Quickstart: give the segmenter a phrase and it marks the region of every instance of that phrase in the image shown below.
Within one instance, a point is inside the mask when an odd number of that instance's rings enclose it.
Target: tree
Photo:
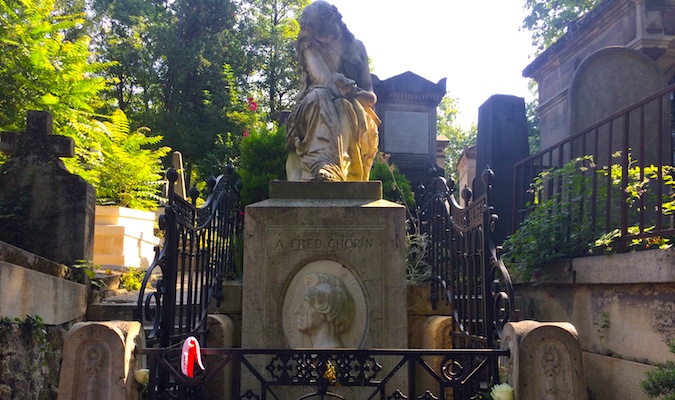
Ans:
[[[540,119],[536,112],[536,110],[539,104],[537,93],[537,83],[533,80],[529,80],[528,87],[533,96],[533,100],[525,102],[528,133],[529,154],[536,154],[540,149]]]
[[[524,8],[528,13],[523,22],[523,27],[532,32],[532,43],[540,52],[545,50],[559,38],[567,32],[568,25],[576,19],[597,5],[601,0],[549,0],[545,1],[531,0],[526,0]]]
[[[450,175],[457,181],[458,177],[455,167],[466,145],[467,146],[472,146],[476,144],[477,134],[477,127],[474,123],[469,129],[464,129],[457,124],[455,120],[459,111],[457,99],[450,97],[446,95],[441,101],[437,109],[437,131],[439,135],[443,135],[450,140],[446,149],[446,173]]]
[[[101,0],[93,0],[90,15],[93,50],[101,61],[109,63],[109,67],[102,73],[108,84],[103,96],[110,101],[111,105],[120,109],[133,119],[148,114],[160,107],[161,90],[157,67],[161,64],[161,55],[157,48],[160,44],[156,37],[162,26],[170,19],[168,10],[162,5],[154,1],[146,0],[125,0],[121,1]]]
[[[305,6],[309,5],[309,0],[249,0],[249,4],[246,25],[249,30],[249,43],[256,62],[252,80],[254,85],[267,96],[267,109],[270,120],[277,120],[281,110],[289,108],[298,90],[297,62],[294,47],[296,39],[300,29],[297,19]]]
[[[104,87],[104,80],[96,76],[106,65],[91,61],[89,49],[89,37],[82,35],[75,35],[72,30],[84,23],[82,16],[63,13],[57,8],[55,0],[0,0],[0,53],[3,59],[0,65],[0,130],[23,130],[28,109],[45,110],[52,112],[54,124],[53,129],[55,134],[69,136],[75,140],[76,158],[64,160],[72,172],[86,175],[87,167],[97,155],[95,150],[96,144],[89,132],[94,111],[102,105],[98,94]],[[69,40],[66,34],[71,34],[75,39]]]
[[[157,0],[94,0],[93,10],[99,22],[96,38],[97,51],[103,60],[113,62],[114,66],[106,71],[106,79],[114,89],[106,94],[120,108],[125,110],[134,127],[148,126],[157,134],[162,135],[169,146],[183,154],[189,180],[193,171],[203,171],[200,165],[218,145],[230,139],[235,148],[233,158],[239,158],[239,144],[245,128],[244,121],[238,119],[236,114],[246,110],[246,88],[253,62],[247,54],[247,32],[239,17],[243,12],[241,2],[233,0],[179,0],[168,2]]]

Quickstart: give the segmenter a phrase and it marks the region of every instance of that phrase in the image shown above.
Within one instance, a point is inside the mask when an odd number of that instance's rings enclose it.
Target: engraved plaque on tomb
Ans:
[[[395,111],[386,111],[385,118],[387,125],[387,138],[384,151],[388,153],[402,153],[424,155],[429,154],[429,112]]]

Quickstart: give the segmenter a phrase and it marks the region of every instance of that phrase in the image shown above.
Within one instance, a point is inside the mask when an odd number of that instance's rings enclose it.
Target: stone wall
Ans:
[[[540,279],[534,284],[517,284],[515,290],[522,319],[533,319],[539,321],[568,321],[576,327],[582,347],[588,388],[596,399],[627,398],[638,400],[649,398],[640,387],[640,383],[645,377],[644,373],[658,364],[674,358],[667,345],[675,336],[675,250],[651,250],[633,253],[579,258],[557,263],[546,268],[550,273]]]
[[[59,374],[64,335],[72,324],[66,324],[54,326],[44,325],[41,321],[34,318],[19,319],[1,318],[0,323],[0,380],[0,399],[25,400],[50,400],[56,398],[59,379]]]
[[[64,279],[68,274],[68,268],[0,241],[0,399],[27,400],[55,399],[59,380],[59,374],[64,335],[74,323],[83,319],[86,312],[88,286]]]

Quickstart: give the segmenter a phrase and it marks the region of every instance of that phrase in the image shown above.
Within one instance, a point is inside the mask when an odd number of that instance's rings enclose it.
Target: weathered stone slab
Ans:
[[[5,317],[22,319],[29,315],[39,315],[46,325],[59,325],[73,321],[82,320],[86,313],[88,289],[86,285],[77,283],[12,264],[4,261],[0,261],[0,316]]]
[[[162,241],[154,235],[156,216],[154,212],[137,210],[124,207],[108,206],[96,206],[94,241],[94,251],[93,260],[95,264],[102,265],[123,266],[139,268],[148,268],[155,256],[155,249]]]
[[[385,80],[373,79],[374,90],[377,95],[376,111],[382,122],[379,128],[380,135],[380,150],[391,155],[391,162],[411,181],[412,187],[417,187],[421,183],[426,184],[429,179],[429,170],[434,167],[438,168],[436,164],[437,150],[436,108],[447,91],[445,77],[436,83],[434,83],[409,71]]]
[[[584,59],[574,73],[569,88],[570,136],[610,116],[628,106],[666,87],[665,78],[656,63],[639,51],[624,47],[617,46],[600,49]],[[602,151],[594,150],[599,154],[595,161],[602,167],[611,162],[618,164],[618,160],[609,160],[606,154],[611,154],[623,148],[623,134],[626,126],[629,130],[629,145],[633,160],[640,159],[639,155],[644,151],[644,165],[657,164],[659,150],[665,164],[671,163],[670,105],[664,102],[660,111],[658,102],[653,102],[644,107],[644,123],[645,141],[643,146],[639,138],[642,117],[639,112],[632,112],[627,126],[622,118],[612,125],[611,142],[609,124],[602,127],[598,133]],[[585,150],[581,146],[581,142],[574,144],[574,156],[592,154],[593,136],[589,136]],[[663,137],[659,143],[658,135],[660,124],[664,124]],[[611,149],[607,149],[607,143],[611,143]]]
[[[58,400],[69,400],[93,399],[100,400],[138,400],[138,387],[134,377],[135,370],[144,367],[143,360],[137,359],[134,352],[135,347],[145,347],[145,336],[140,322],[118,321],[92,323],[88,322],[75,324],[65,337],[63,360],[60,373]]]
[[[421,348],[426,349],[452,349],[452,338],[451,334],[453,327],[452,316],[433,316],[427,318],[424,322],[423,327],[422,344]],[[433,393],[439,393],[439,386],[437,381],[431,377],[432,376],[422,369],[417,369],[417,383],[419,388],[433,389]],[[438,356],[436,357],[428,357],[425,361],[432,367],[434,371],[442,371],[443,361],[443,357]],[[452,398],[452,389],[446,389],[446,398]],[[416,394],[420,396],[424,394],[422,391]]]
[[[289,347],[292,340],[279,329],[288,324],[294,325],[293,317],[282,322],[283,302],[296,275],[323,272],[338,274],[365,302],[364,309],[355,311],[361,316],[367,314],[369,318],[367,326],[358,326],[365,331],[345,346],[352,347],[404,348],[407,343],[405,329],[400,329],[399,323],[406,319],[405,306],[406,290],[404,268],[405,251],[404,236],[405,207],[382,200],[350,199],[351,195],[346,191],[343,199],[284,199],[274,198],[248,206],[246,210],[245,235],[246,243],[244,273],[243,347],[260,347],[264,348]],[[314,187],[317,194],[321,187],[332,183],[304,183]],[[311,264],[322,260],[327,261],[321,265]],[[307,344],[305,337],[302,342]]]
[[[587,399],[586,384],[581,347],[577,332],[573,325],[568,323],[541,323],[534,321],[521,321],[506,324],[502,334],[502,348],[510,350],[511,357],[504,360],[508,370],[508,383],[514,387],[514,397],[519,399],[570,400],[583,400]]]
[[[69,268],[64,265],[59,264],[7,243],[0,241],[0,260],[47,274],[60,278],[66,278],[70,272]]]

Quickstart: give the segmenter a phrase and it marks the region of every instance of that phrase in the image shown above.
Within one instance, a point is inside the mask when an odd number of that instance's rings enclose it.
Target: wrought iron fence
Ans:
[[[430,300],[434,309],[441,299],[451,304],[455,326],[453,333],[453,348],[493,348],[497,346],[502,327],[509,321],[514,305],[513,287],[509,274],[502,261],[497,247],[492,237],[498,218],[491,203],[493,172],[488,169],[481,175],[487,190],[484,195],[472,202],[471,191],[467,188],[461,193],[468,205],[462,209],[454,198],[454,182],[449,185],[443,177],[435,177],[429,185],[421,190],[417,200],[420,230],[428,239],[427,263],[431,266]]]
[[[537,205],[552,198],[556,203],[554,211],[568,215],[571,221],[556,232],[551,232],[562,241],[570,240],[574,220],[583,223],[592,241],[604,235],[615,240],[614,249],[620,252],[629,250],[631,244],[645,243],[644,239],[675,235],[672,218],[673,210],[673,121],[672,104],[675,93],[675,84],[628,107],[552,146],[515,164],[513,219],[512,229],[514,233]],[[575,163],[574,173],[551,174]],[[537,177],[542,178],[537,185],[531,184]]]
[[[174,186],[179,175],[173,167],[166,173],[169,184],[167,205],[159,220],[160,229],[165,232],[164,245],[157,253],[154,261],[146,272],[138,299],[134,317],[148,328],[148,346],[170,347],[190,336],[203,336],[206,331],[206,316],[211,299],[222,300],[222,280],[241,277],[241,265],[237,266],[242,247],[241,238],[243,219],[233,168],[228,168],[227,173],[206,182],[210,194],[202,207],[196,207],[199,192],[195,187],[190,190],[191,203],[174,193]],[[153,287],[148,283],[155,278],[157,283]]]
[[[232,399],[333,398],[424,399],[440,398],[475,399],[498,379],[498,359],[509,352],[497,349],[501,327],[509,320],[513,306],[513,291],[510,279],[490,235],[498,219],[490,204],[492,171],[483,174],[487,189],[485,195],[465,208],[459,207],[451,195],[452,190],[441,177],[435,178],[418,200],[418,227],[429,243],[426,261],[432,266],[431,299],[433,305],[444,299],[452,304],[454,315],[453,349],[440,350],[370,349],[203,349],[201,353],[214,363],[195,378],[188,378],[179,372],[180,352],[175,346],[191,334],[204,343],[208,305],[211,298],[218,299],[224,277],[238,276],[235,260],[239,246],[237,242],[242,227],[239,204],[232,176],[221,177],[209,184],[211,194],[203,207],[197,208],[195,203],[198,193],[192,192],[192,204],[172,194],[177,174],[169,170],[170,201],[159,223],[166,232],[165,243],[148,272],[138,301],[137,320],[152,324],[147,347],[137,352],[147,355],[150,370],[149,399],[200,399],[206,396],[205,388],[227,365]],[[147,281],[154,273],[161,276],[154,291],[148,292]],[[336,376],[333,382],[327,378],[327,367],[333,365]],[[348,393],[345,397],[334,390],[337,386]],[[470,192],[464,197],[470,202]]]
[[[209,384],[215,383],[223,390],[222,397],[230,399],[322,399],[326,398],[363,400],[370,399],[477,399],[488,387],[479,388],[479,379],[498,359],[509,355],[508,350],[479,349],[467,350],[376,350],[346,349],[238,349],[204,348],[201,353],[207,360],[206,370],[198,373],[192,378],[188,378],[177,369],[173,360],[179,355],[180,349],[142,349],[139,353],[147,355],[149,368],[163,370],[170,378],[170,382],[174,390],[154,391],[149,392],[149,399],[206,399]],[[157,387],[157,380],[152,374],[148,387]],[[229,385],[222,385],[223,380],[229,381]]]

